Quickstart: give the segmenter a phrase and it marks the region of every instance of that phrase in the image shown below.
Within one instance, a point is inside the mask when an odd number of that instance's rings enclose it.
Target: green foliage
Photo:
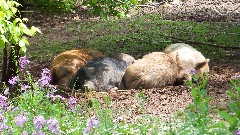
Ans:
[[[236,130],[240,127],[240,79],[238,78],[236,79],[230,80],[231,85],[233,89],[228,91],[227,92],[229,96],[231,99],[232,100],[228,102],[228,106],[230,109],[230,111],[220,111],[219,114],[222,118],[226,120],[229,124],[230,125],[229,130],[232,132]]]
[[[184,124],[183,124],[177,129],[177,133],[184,135],[189,134],[199,134],[197,135],[206,134],[229,134],[229,132],[224,128],[226,127],[224,123],[220,122],[214,122],[212,117],[209,114],[210,108],[209,103],[211,99],[207,94],[207,90],[206,86],[207,82],[207,77],[202,76],[200,81],[199,79],[196,86],[190,80],[188,83],[191,88],[191,95],[193,99],[193,105],[189,105],[188,109],[186,110],[187,116],[185,119]],[[198,80],[193,75],[194,80]]]
[[[0,13],[0,49],[6,48],[5,47],[6,44],[11,44],[11,43],[15,45],[18,44],[23,52],[26,52],[26,45],[30,45],[29,44],[27,40],[27,37],[23,35],[33,36],[36,32],[38,32],[40,33],[40,30],[37,28],[32,26],[30,29],[23,23],[27,21],[27,19],[25,18],[21,19],[19,18],[15,18],[15,14],[18,12],[17,8],[20,4],[15,1],[10,1],[0,0],[0,8],[1,6]]]
[[[123,17],[128,13],[129,9],[138,4],[138,0],[117,0],[119,1],[113,0],[83,0],[83,4],[91,9],[90,13],[93,15],[98,15],[102,18],[107,18],[109,15],[116,16],[119,18]]]
[[[71,11],[72,12],[75,6],[74,5],[74,1],[76,0],[23,0],[23,5],[32,5],[48,13],[58,13],[67,12]]]

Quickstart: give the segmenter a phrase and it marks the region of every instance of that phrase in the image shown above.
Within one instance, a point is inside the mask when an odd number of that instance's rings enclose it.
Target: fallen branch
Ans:
[[[185,43],[189,43],[201,45],[205,45],[219,48],[232,49],[240,49],[240,46],[231,46],[221,45],[209,43],[203,42],[199,42],[188,40],[186,40],[179,38],[167,35],[162,34],[160,33],[161,36],[168,38],[176,39],[180,41],[183,41]]]

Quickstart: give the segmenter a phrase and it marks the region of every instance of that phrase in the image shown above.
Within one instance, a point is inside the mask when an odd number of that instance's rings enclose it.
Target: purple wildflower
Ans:
[[[41,131],[35,132],[33,132],[32,135],[45,135],[45,133],[40,130]]]
[[[47,120],[48,128],[50,131],[51,132],[55,134],[59,134],[60,125],[57,119],[53,118],[49,118],[51,119]]]
[[[28,85],[23,84],[22,86],[21,84],[21,90],[24,91],[28,89],[28,88],[32,88]]]
[[[24,127],[23,126],[28,120],[26,116],[22,114],[18,114],[18,116],[14,118],[15,123],[20,127]]]
[[[0,108],[1,108],[5,107],[9,105],[7,102],[7,97],[6,97],[2,95],[0,95]]]
[[[57,90],[56,86],[52,85],[49,85],[49,88],[53,91],[51,92],[56,92]]]
[[[19,62],[21,70],[25,69],[26,68],[26,64],[29,64],[30,61],[26,59],[26,56],[21,57],[19,58]]]
[[[21,135],[28,135],[28,134],[26,130],[24,130]]]
[[[240,75],[236,76],[231,77],[234,79],[240,79]]]
[[[12,112],[17,112],[19,110],[18,107],[14,107],[12,110]]]
[[[189,71],[189,74],[193,75],[196,74],[196,69],[193,69]]]
[[[35,124],[36,129],[41,130],[43,125],[44,125],[46,121],[43,116],[37,115],[39,116],[35,116],[33,120],[34,126]]]
[[[4,95],[8,95],[9,93],[9,88],[6,88],[4,91]]]
[[[85,130],[82,131],[84,132],[82,132],[84,135],[88,133],[92,132],[93,128],[98,128],[99,121],[98,120],[96,116],[94,116],[90,117],[87,121],[87,126]]]
[[[9,84],[14,85],[18,82],[16,81],[19,81],[19,77],[17,76],[12,77],[10,80],[9,78],[9,82],[8,80]]]
[[[50,94],[49,97],[52,98],[53,101],[57,100],[55,99],[57,98],[61,99],[63,101],[66,99],[60,95],[54,95]]]
[[[41,73],[42,77],[37,81],[40,82],[41,82],[41,87],[43,88],[48,84],[49,84],[51,80],[51,77],[50,70],[46,68],[42,70],[44,71]]]
[[[72,97],[70,97],[70,99],[68,103],[68,105],[74,114],[75,112],[76,114],[76,108],[75,108],[77,103],[77,99]]]
[[[6,125],[6,122],[0,122],[0,132],[1,130],[5,130],[9,127]]]
[[[8,129],[8,130],[7,134],[11,135],[12,133],[12,129]]]
[[[234,133],[234,135],[240,135],[240,130],[236,130]]]
[[[6,125],[6,121],[7,121],[4,117],[0,111],[0,132],[1,130],[5,130],[9,127]]]

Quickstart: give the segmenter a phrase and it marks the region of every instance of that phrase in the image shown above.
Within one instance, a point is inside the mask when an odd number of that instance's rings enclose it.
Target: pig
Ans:
[[[190,72],[194,70],[196,71],[196,76],[198,77],[204,74],[209,72],[209,67],[208,62],[209,64],[210,59],[206,59],[202,54],[202,53],[196,50],[196,49],[189,45],[184,43],[177,43],[169,45],[167,48],[165,48],[164,52],[168,55],[178,64],[179,68],[179,72],[177,82],[181,83],[184,81],[182,80],[187,80],[191,81],[192,80],[192,76]]]
[[[163,52],[153,52],[151,53],[146,55],[141,59],[136,60],[134,63],[128,66],[124,75],[124,81],[127,89],[146,89],[157,88],[170,85],[174,85],[177,78],[178,72],[178,66],[174,60]]]
[[[102,52],[89,48],[84,48],[86,49],[73,50],[69,50],[61,53],[56,56],[52,61],[50,65],[51,81],[50,83],[56,85],[60,85],[66,87],[68,87],[72,78],[80,68],[84,65],[89,61],[93,59],[98,57],[103,56]]]
[[[106,92],[113,89],[125,89],[125,85],[122,79],[124,74],[127,67],[133,63],[135,59],[131,56],[127,54],[121,53],[113,57],[111,56],[107,56],[96,58],[89,62],[81,68],[73,78],[69,87],[71,88],[84,90],[89,89],[93,91],[97,91]]]

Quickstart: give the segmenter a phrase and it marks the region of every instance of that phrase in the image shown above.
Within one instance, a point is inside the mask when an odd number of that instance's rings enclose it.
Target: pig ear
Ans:
[[[179,69],[178,73],[179,72],[183,69],[182,63],[180,61],[179,54],[177,52],[176,59],[176,63]]]
[[[204,67],[206,65],[207,65],[210,60],[211,59],[206,59],[205,61],[196,65],[195,69],[200,69]]]
[[[179,58],[179,54],[177,52],[176,58],[176,62],[179,63],[180,62]]]

